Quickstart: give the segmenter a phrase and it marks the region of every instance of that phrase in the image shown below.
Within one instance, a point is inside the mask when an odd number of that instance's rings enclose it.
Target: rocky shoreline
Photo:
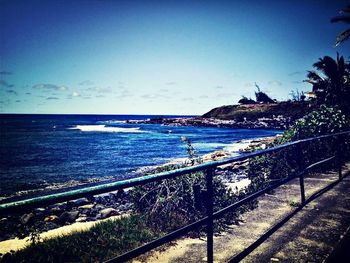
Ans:
[[[290,127],[293,122],[291,118],[280,115],[276,116],[274,115],[270,118],[264,117],[253,120],[248,120],[244,118],[242,121],[234,120],[228,120],[213,118],[194,117],[184,118],[156,118],[145,120],[129,120],[125,123],[134,124],[157,124],[169,126],[199,126],[206,127],[229,128],[252,129],[265,129],[284,130]]]
[[[11,214],[0,219],[0,242],[18,237],[24,238],[33,233],[33,229],[39,233],[65,226],[78,222],[86,222],[97,221],[118,215],[128,215],[132,210],[133,205],[128,194],[128,189],[124,189],[87,198],[82,198],[66,202],[54,204],[46,207],[37,208],[25,214]],[[241,188],[240,181],[248,179],[246,175],[248,167],[248,161],[242,161],[221,166],[216,170],[216,174],[221,177],[226,185],[232,189],[237,191]],[[265,148],[277,137],[268,137],[251,140],[248,146],[240,151],[247,152],[257,148]],[[230,153],[221,150],[201,156],[202,162],[216,161],[225,158],[230,157]],[[154,173],[158,167],[153,167],[144,173]]]

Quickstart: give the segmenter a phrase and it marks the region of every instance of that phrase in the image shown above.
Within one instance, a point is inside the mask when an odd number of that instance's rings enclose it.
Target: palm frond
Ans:
[[[308,80],[304,80],[307,82],[311,83],[319,81],[322,81],[323,79],[322,77],[318,75],[315,71],[308,71],[307,76]]]
[[[345,7],[341,10],[341,13],[350,13],[350,5],[349,5]]]
[[[342,15],[344,16],[339,16],[335,17],[330,20],[332,23],[341,22],[346,23],[350,23],[350,16],[346,16]]]
[[[324,75],[332,79],[335,79],[337,76],[337,71],[338,67],[337,66],[337,62],[332,58],[328,56],[323,56],[325,57],[318,59],[320,60],[312,65],[318,70],[322,72],[323,72]]]
[[[337,46],[341,43],[345,41],[350,38],[350,29],[346,29],[337,36],[335,46]]]

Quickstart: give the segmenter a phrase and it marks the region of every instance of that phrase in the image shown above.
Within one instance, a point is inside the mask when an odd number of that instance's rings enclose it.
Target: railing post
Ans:
[[[341,135],[338,135],[337,138],[337,147],[338,145],[336,152],[337,159],[338,171],[339,182],[342,178],[342,148]]]
[[[213,168],[209,168],[206,172],[206,177],[207,197],[207,203],[206,201],[207,206],[206,208],[208,220],[207,223],[207,262],[213,263],[213,178],[214,172]]]
[[[299,174],[300,187],[301,195],[301,204],[304,205],[305,203],[305,197],[304,180],[305,168],[303,159],[303,155],[301,147],[301,143],[298,143],[297,146],[297,161],[300,169]]]

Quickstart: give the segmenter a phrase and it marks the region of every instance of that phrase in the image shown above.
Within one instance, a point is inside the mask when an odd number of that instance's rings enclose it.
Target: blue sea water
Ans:
[[[17,192],[41,188],[54,184],[70,181],[85,181],[91,179],[102,179],[106,178],[120,180],[135,176],[140,168],[163,164],[173,159],[186,157],[186,146],[181,140],[181,136],[188,137],[199,155],[229,147],[243,139],[249,139],[275,135],[281,131],[198,127],[174,127],[155,124],[127,124],[124,120],[153,118],[160,116],[138,115],[5,115],[0,115],[0,197],[12,195]],[[165,116],[169,117],[180,117],[178,116]]]

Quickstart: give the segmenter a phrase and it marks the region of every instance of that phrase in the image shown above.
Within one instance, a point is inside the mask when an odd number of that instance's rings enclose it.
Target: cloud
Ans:
[[[244,87],[248,88],[255,87],[255,84],[251,82],[248,82],[244,84]]]
[[[90,91],[101,93],[113,93],[113,89],[110,87],[90,87],[85,90]],[[121,87],[120,89],[122,89]]]
[[[94,82],[89,80],[87,80],[80,82],[79,85],[84,86],[89,86],[94,84]]]
[[[282,83],[280,81],[276,80],[275,80],[268,81],[268,84],[274,86],[282,86]]]
[[[166,93],[169,92],[169,89],[159,89],[158,91],[162,93]]]
[[[110,87],[108,87],[102,88],[98,87],[97,89],[96,87],[96,91],[99,93],[112,93],[113,91],[114,90]]]
[[[15,90],[9,89],[11,90],[6,90],[7,93],[12,94],[17,96],[18,94]]]
[[[145,94],[141,96],[141,98],[148,99],[155,99],[160,97],[159,94]]]
[[[59,100],[59,98],[57,97],[47,97],[46,100]]]
[[[14,85],[10,84],[4,80],[0,80],[0,87],[10,88],[15,86]]]
[[[193,98],[189,97],[185,97],[187,98],[182,98],[182,101],[193,101]]]
[[[71,95],[73,97],[80,97],[81,96],[80,93],[76,92],[78,91],[73,91]]]
[[[293,72],[292,72],[288,74],[290,76],[303,75],[307,72],[301,71],[295,71]]]
[[[233,97],[238,95],[235,93],[220,93],[215,95],[217,96],[215,97],[220,98],[228,98]]]
[[[170,86],[177,85],[177,82],[172,81],[170,82],[166,82],[165,84]]]
[[[148,99],[155,99],[159,98],[168,99],[170,98],[170,96],[162,94],[154,93],[156,94],[145,94],[141,96],[141,98]]]
[[[65,91],[69,89],[65,86],[60,86],[52,84],[37,84],[32,87],[33,89],[50,90],[54,90]]]
[[[123,90],[123,91],[114,97],[118,99],[123,99],[127,97],[131,97],[134,95],[130,94],[131,93],[127,90]]]
[[[13,73],[9,71],[0,71],[0,75],[12,75]]]

